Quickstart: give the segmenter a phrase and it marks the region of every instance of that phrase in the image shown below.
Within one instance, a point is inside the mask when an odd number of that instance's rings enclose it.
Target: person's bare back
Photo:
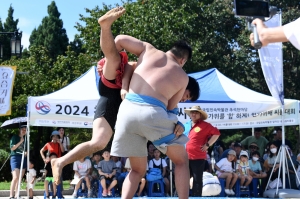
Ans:
[[[138,65],[132,76],[130,84],[129,91],[134,93],[153,97],[163,102],[167,107],[170,110],[176,107],[177,104],[181,98],[186,87],[188,83],[188,77],[181,67],[177,62],[173,55],[169,52],[165,53],[154,48],[153,48],[148,51],[146,50],[141,62]]]

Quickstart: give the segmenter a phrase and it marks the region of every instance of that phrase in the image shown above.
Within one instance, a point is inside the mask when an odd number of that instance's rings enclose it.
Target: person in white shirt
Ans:
[[[234,168],[236,167],[234,165],[236,157],[236,153],[234,150],[230,150],[228,153],[227,158],[223,158],[217,163],[216,163],[215,167],[217,171],[216,173],[219,179],[220,178],[225,178],[226,180],[225,193],[228,195],[235,195],[235,193],[233,190],[233,188],[237,180],[238,176],[235,172]]]
[[[165,194],[167,198],[169,195],[170,188],[170,184],[169,179],[167,173],[167,164],[165,160],[165,159],[160,158],[161,152],[156,148],[153,150],[154,156],[155,157],[151,160],[150,160],[148,165],[149,169],[153,168],[157,168],[161,169],[162,174],[165,186]]]
[[[295,46],[299,51],[300,49],[300,18],[298,18],[298,19],[283,26],[279,27],[271,28],[267,28],[263,21],[259,19],[255,19],[251,24],[256,25],[259,38],[259,39],[262,43],[262,46],[266,46],[270,43],[281,42],[285,42],[290,41],[294,47]],[[253,33],[251,33],[249,38],[252,46],[254,46],[254,37]]]
[[[33,190],[35,185],[36,175],[36,170],[34,168],[34,164],[32,160],[30,160],[29,163],[29,168],[27,173],[28,177],[27,189],[29,189],[29,199],[33,199]]]
[[[92,197],[92,193],[90,180],[91,176],[89,175],[91,172],[91,163],[90,159],[86,159],[82,158],[73,163],[73,167],[74,173],[75,171],[74,178],[75,180],[79,180],[76,184],[74,191],[72,195],[75,199],[77,196],[77,192],[81,185],[83,179],[84,180],[85,180],[87,188],[88,188],[88,197],[90,198]]]

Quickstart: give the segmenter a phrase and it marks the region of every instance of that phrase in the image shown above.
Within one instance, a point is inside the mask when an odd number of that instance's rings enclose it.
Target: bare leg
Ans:
[[[178,194],[179,199],[188,199],[189,193],[189,183],[190,175],[189,170],[188,159],[186,151],[184,147],[184,146],[179,145],[176,145],[172,146],[168,146],[166,155],[174,162],[176,168],[175,173],[175,183]]]
[[[131,166],[131,170],[125,179],[123,184],[122,191],[122,199],[132,199],[138,187],[139,183],[144,176],[146,171],[147,157],[129,157],[130,162]]]
[[[110,192],[112,188],[114,188],[117,183],[117,180],[113,180],[109,186],[108,188],[108,192]]]
[[[15,190],[17,186],[18,181],[20,173],[20,170],[18,169],[16,169],[12,171],[12,179],[10,187],[10,197],[14,197],[15,195]]]
[[[247,180],[245,184],[245,186],[248,186],[252,181],[252,176],[248,175],[246,178]]]
[[[117,7],[107,12],[106,14],[99,18],[98,22],[101,26],[100,43],[101,48],[106,58],[106,62],[103,71],[105,78],[110,79],[115,79],[116,73],[115,71],[119,68],[119,66],[121,59],[118,51],[116,48],[114,38],[111,31],[111,26],[115,20],[117,20],[121,15],[125,13],[125,9],[121,7]]]
[[[230,183],[230,188],[231,190],[234,186],[238,178],[238,175],[235,173],[233,173],[232,176],[231,185]]]
[[[240,186],[244,186],[245,178],[245,176],[244,175],[240,175],[239,177],[240,181]]]
[[[101,150],[106,146],[110,139],[112,135],[112,130],[107,121],[102,116],[101,118],[97,118],[93,123],[93,135],[91,140],[78,145],[73,149],[70,151],[65,155],[59,158],[53,159],[51,161],[53,176],[54,180],[57,185],[60,184],[60,177],[62,170],[63,167],[68,164],[75,162],[75,161],[85,157],[97,151]]]
[[[49,183],[46,179],[44,182],[44,187],[46,195],[46,197],[49,196],[49,185],[48,187]]]
[[[145,186],[146,182],[145,178],[142,178],[140,182],[139,191],[137,194],[138,197],[141,196],[143,190]]]
[[[168,179],[169,178],[162,178],[164,179],[165,189],[165,193],[168,194],[169,194],[170,188],[170,183]]]

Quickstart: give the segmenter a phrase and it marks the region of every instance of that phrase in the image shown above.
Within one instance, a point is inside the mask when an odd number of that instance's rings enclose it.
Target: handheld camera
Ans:
[[[260,42],[257,31],[256,26],[251,24],[252,21],[257,18],[262,19],[260,20],[265,21],[265,18],[270,18],[274,16],[277,12],[277,8],[269,5],[269,0],[234,0],[235,12],[236,16],[246,17],[248,29],[253,31],[254,37],[254,48],[259,49],[262,47],[262,43]]]

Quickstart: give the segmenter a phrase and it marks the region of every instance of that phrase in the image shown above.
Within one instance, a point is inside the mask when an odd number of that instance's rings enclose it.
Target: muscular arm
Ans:
[[[135,70],[137,66],[137,62],[128,62],[128,63],[125,67],[124,75],[123,76],[122,81],[122,85],[121,96],[123,100],[125,98],[125,94],[128,92],[129,88],[130,81],[134,70]]]
[[[115,39],[115,44],[118,51],[120,51],[123,49],[124,49],[129,52],[133,54],[134,54],[139,57],[146,49],[146,48],[151,47],[153,48],[153,46],[148,43],[142,41],[130,36],[126,35],[118,35]]]

